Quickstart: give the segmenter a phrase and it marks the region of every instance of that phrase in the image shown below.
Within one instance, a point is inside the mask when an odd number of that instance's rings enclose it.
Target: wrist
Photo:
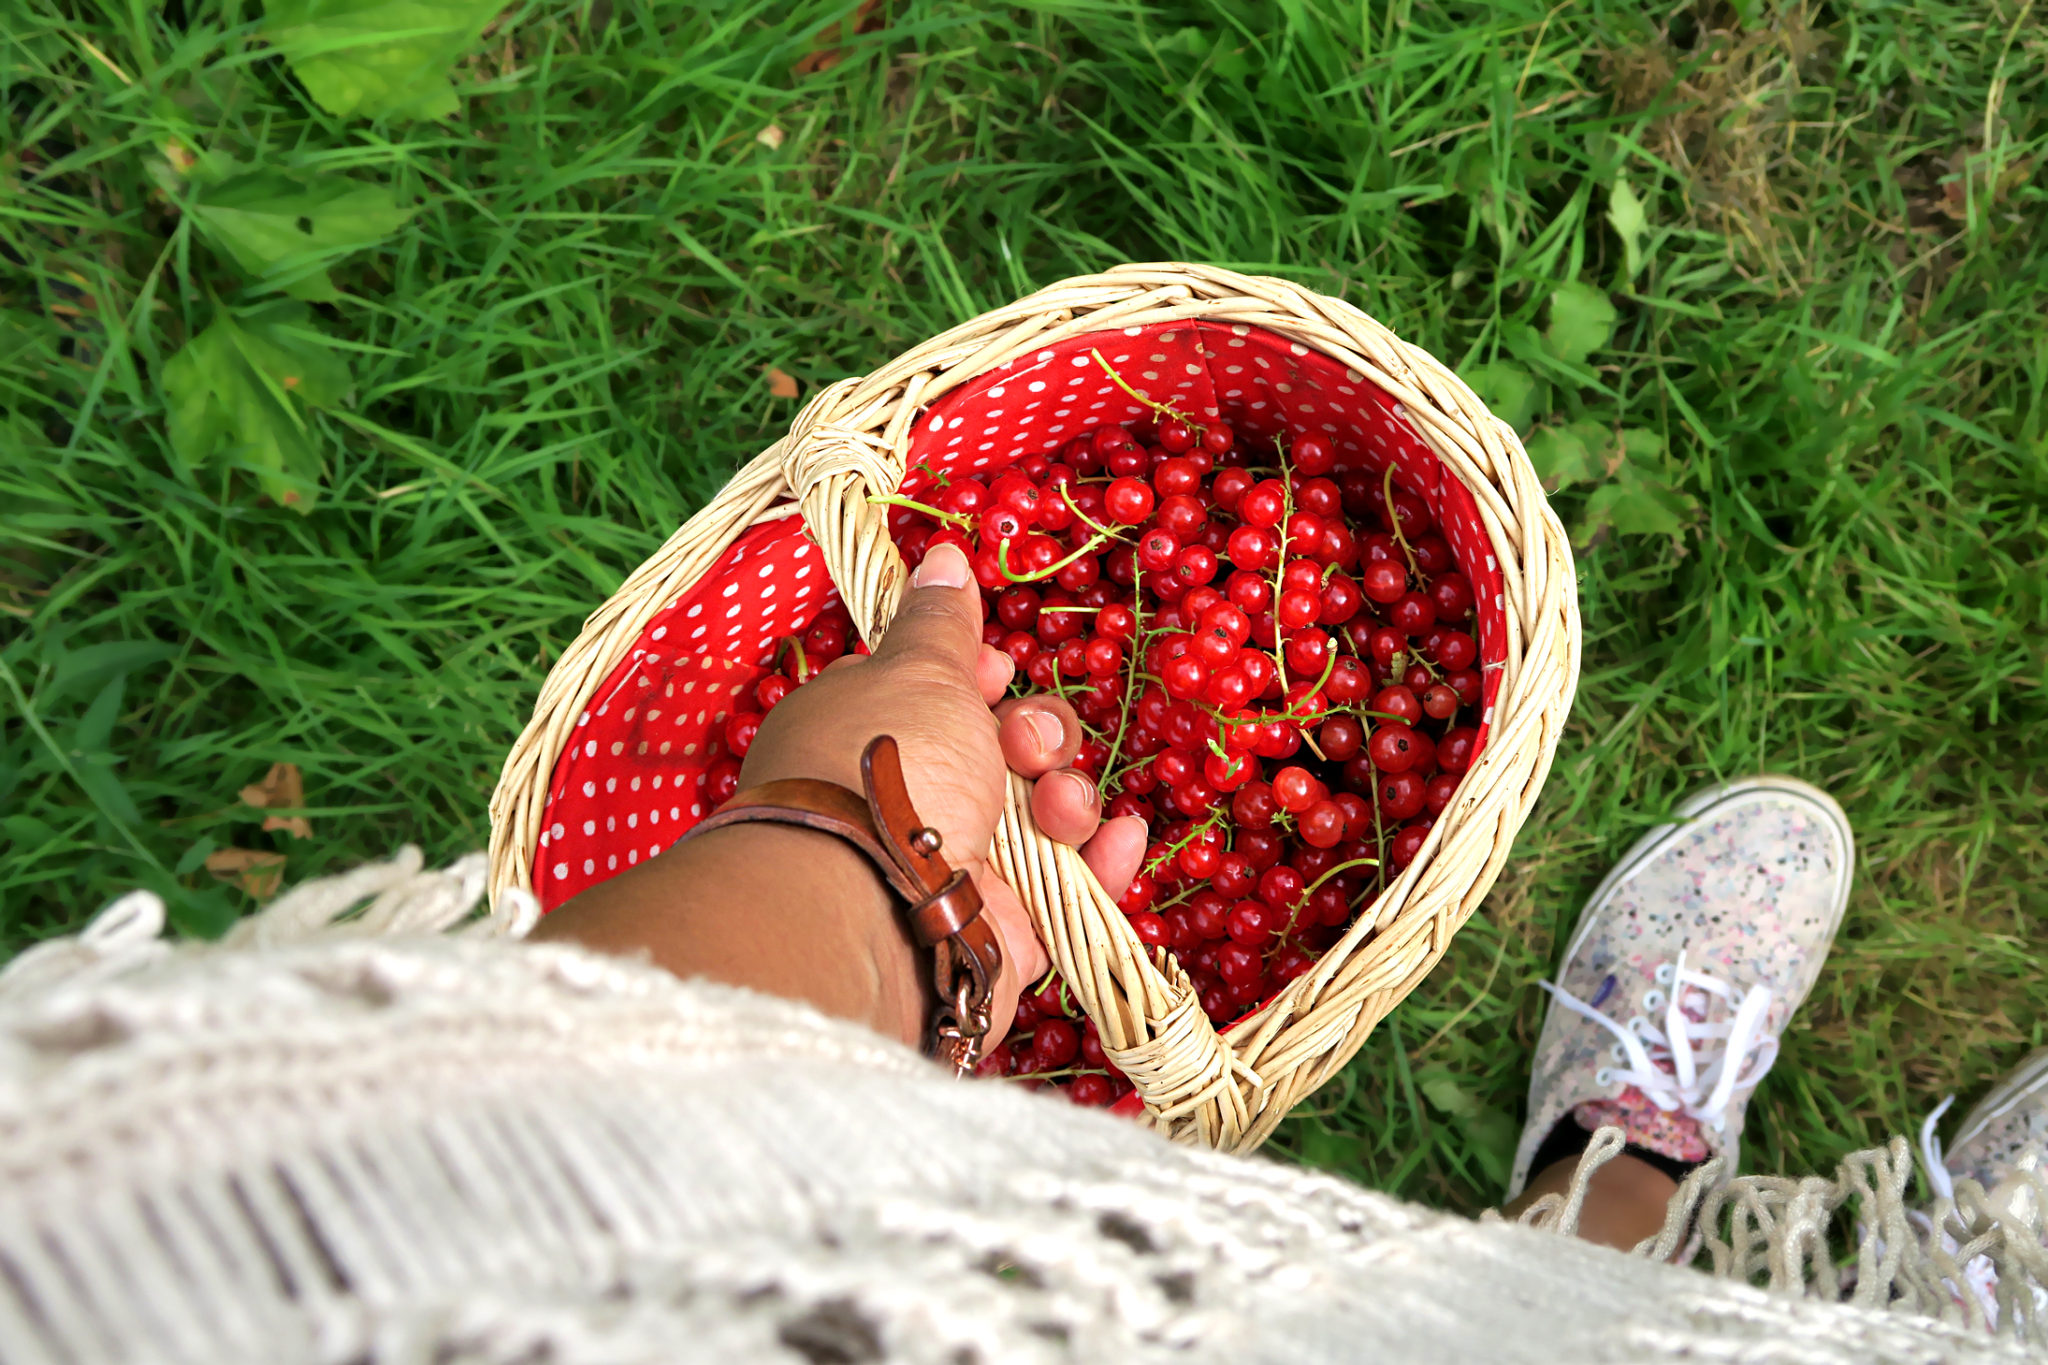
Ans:
[[[572,940],[601,951],[644,956],[679,976],[703,978],[809,1002],[826,1013],[853,1020],[915,1046],[930,1012],[918,955],[902,926],[893,895],[862,852],[828,833],[780,825],[749,824],[708,831],[587,891],[544,918],[533,937],[539,940]]]
[[[709,832],[678,847],[697,845],[714,864],[702,869],[708,880],[755,904],[758,929],[773,949],[795,954],[818,971],[845,980],[858,1007],[847,1014],[914,1046],[920,1043],[929,1014],[930,988],[921,953],[906,932],[896,896],[868,856],[846,840],[827,832],[789,824],[737,824]]]

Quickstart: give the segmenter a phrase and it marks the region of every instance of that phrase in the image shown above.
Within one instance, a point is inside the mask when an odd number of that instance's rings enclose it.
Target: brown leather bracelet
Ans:
[[[741,792],[683,836],[689,839],[734,824],[760,822],[790,825],[835,835],[856,847],[874,863],[889,888],[904,903],[903,920],[914,943],[932,952],[932,980],[937,997],[925,1050],[963,1075],[978,1063],[992,1023],[993,987],[1001,965],[1001,948],[991,925],[982,916],[982,900],[967,873],[951,868],[942,855],[940,834],[919,820],[904,783],[898,746],[891,735],[871,740],[860,759],[865,798],[836,783],[813,779],[778,779]]]

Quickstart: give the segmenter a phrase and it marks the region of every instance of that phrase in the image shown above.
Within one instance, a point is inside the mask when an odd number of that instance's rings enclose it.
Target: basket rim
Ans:
[[[1451,371],[1350,304],[1278,279],[1180,263],[1145,263],[1061,282],[957,325],[868,374],[828,385],[797,415],[790,432],[754,458],[586,619],[582,632],[550,669],[531,719],[508,756],[491,803],[491,893],[530,888],[535,844],[552,774],[583,707],[656,613],[700,579],[731,541],[751,527],[801,514],[861,631],[873,643],[891,618],[908,575],[867,492],[893,492],[903,477],[911,424],[940,398],[1009,361],[1075,336],[1180,319],[1256,326],[1341,362],[1402,404],[1415,432],[1471,496],[1502,573],[1507,638],[1489,742],[1413,860],[1314,967],[1220,1034],[1200,1012],[1184,972],[1162,948],[1152,960],[1075,853],[1040,836],[1030,822],[1027,788],[1013,778],[990,864],[1014,886],[1114,1057],[1137,1082],[1152,1122],[1177,1138],[1241,1151],[1262,1141],[1286,1110],[1350,1058],[1376,1023],[1427,974],[1493,882],[1549,768],[1577,680],[1580,646],[1575,577],[1568,542],[1517,439]]]

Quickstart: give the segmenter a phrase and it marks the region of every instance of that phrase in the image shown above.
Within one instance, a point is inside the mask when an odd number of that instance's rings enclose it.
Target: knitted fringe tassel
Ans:
[[[364,864],[344,873],[303,882],[237,923],[220,941],[223,948],[261,948],[328,938],[451,933],[474,937],[523,938],[539,919],[539,905],[527,891],[508,890],[494,906],[478,914],[487,883],[488,863],[483,852],[468,854],[441,871],[426,869],[420,848],[406,844],[389,862]],[[162,939],[167,909],[156,893],[137,889],[113,901],[80,933],[34,944],[0,969],[0,996],[27,992],[86,974],[103,964],[130,969],[141,958],[169,953],[171,945]]]
[[[2031,1345],[2048,1345],[2048,1245],[2043,1242],[2042,1211],[2048,1209],[2048,1186],[2038,1153],[2027,1153],[1994,1198],[1972,1179],[1956,1180],[1953,1195],[1939,1198],[1924,1211],[1908,1208],[1906,1194],[1917,1167],[1910,1144],[1895,1135],[1886,1146],[1854,1153],[1840,1163],[1834,1179],[1752,1175],[1721,1181],[1721,1157],[1694,1170],[1669,1200],[1663,1229],[1632,1249],[1637,1256],[1689,1265],[1704,1248],[1714,1275],[1791,1295],[1922,1315]],[[1522,1214],[1521,1223],[1563,1235],[1575,1235],[1591,1177],[1624,1150],[1623,1130],[1605,1126],[1593,1134],[1566,1193],[1542,1197]]]
[[[1835,1179],[1744,1176],[1721,1182],[1721,1158],[1706,1162],[1688,1177],[1670,1200],[1662,1230],[1632,1249],[1641,1258],[1692,1263],[1704,1248],[1712,1274],[1786,1294],[1918,1314],[2034,1345],[2048,1345],[2048,1250],[2042,1230],[2048,1183],[2036,1154],[2029,1154],[1995,1198],[1966,1178],[1924,1212],[1907,1208],[1906,1193],[1917,1166],[1906,1139],[1894,1137],[1886,1147],[1853,1154],[1839,1165]],[[236,925],[222,941],[224,947],[258,948],[330,938],[445,933],[482,937],[524,938],[539,917],[538,904],[524,891],[510,890],[479,914],[486,883],[486,857],[472,853],[439,872],[425,869],[420,849],[406,845],[392,860],[302,883]],[[136,890],[114,901],[80,933],[34,945],[0,970],[0,997],[136,966],[138,960],[169,953],[163,903],[154,893]],[[1575,1234],[1593,1174],[1624,1150],[1623,1130],[1608,1126],[1594,1133],[1567,1193],[1541,1198],[1521,1216],[1522,1223],[1562,1235]],[[1853,1218],[1837,1218],[1854,1199]]]

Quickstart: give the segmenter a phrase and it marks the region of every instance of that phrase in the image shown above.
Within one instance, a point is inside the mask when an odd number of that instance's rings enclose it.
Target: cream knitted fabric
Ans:
[[[1178,1149],[1124,1122],[1000,1085],[952,1082],[906,1049],[798,1006],[568,949],[470,937],[350,937],[233,948],[169,948],[154,940],[148,904],[128,903],[81,940],[45,950],[0,978],[0,1361],[388,1362],[1003,1361],[1642,1361],[1675,1358],[1808,1362],[2024,1360],[2020,1347],[1926,1319],[1783,1296],[1518,1227],[1453,1219],[1287,1166]]]

